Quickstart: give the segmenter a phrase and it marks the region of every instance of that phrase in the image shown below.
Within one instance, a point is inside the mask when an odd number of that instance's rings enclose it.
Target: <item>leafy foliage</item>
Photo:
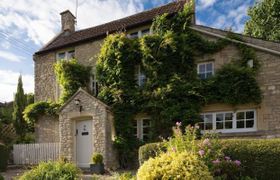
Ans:
[[[91,68],[80,64],[78,64],[77,60],[73,59],[71,60],[63,60],[59,61],[54,65],[55,69],[56,76],[62,88],[62,94],[60,98],[60,103],[63,103],[71,97],[80,87],[84,88],[88,88],[88,86],[90,78],[90,74]]]
[[[262,139],[264,140],[258,139],[232,139],[230,140],[223,140],[222,142],[224,149],[224,153],[234,159],[238,159],[241,161],[244,168],[243,174],[248,176],[262,180],[269,179],[274,180],[279,179],[280,175],[280,169],[279,165],[280,161],[280,139]]]
[[[278,0],[264,0],[256,2],[256,3],[253,7],[248,10],[248,14],[251,18],[246,22],[245,27],[244,33],[247,35],[260,38],[267,40],[280,41],[280,10],[279,12],[280,6],[280,1]]]
[[[23,118],[22,112],[24,111],[26,104],[26,97],[24,93],[22,80],[22,76],[20,75],[18,80],[17,91],[14,98],[13,109],[13,116],[12,114],[13,122],[14,126],[16,130],[16,133],[21,137],[23,137],[26,132],[27,126]]]
[[[78,179],[78,175],[82,173],[81,172],[74,164],[68,163],[61,161],[58,161],[54,162],[41,162],[40,164],[29,171],[25,172],[19,179],[19,180],[23,180],[42,179],[50,180],[53,179],[74,180],[76,180]]]
[[[0,144],[0,158],[1,156],[0,161],[0,172],[1,172],[6,170],[9,156],[9,152],[8,147],[1,143]]]
[[[99,153],[95,153],[94,155],[93,153],[92,160],[93,164],[102,164],[103,162],[103,156]]]
[[[214,179],[213,178],[208,170],[207,166],[195,155],[188,152],[184,152],[180,153],[171,152],[169,153],[165,153],[156,158],[152,158],[145,162],[139,169],[137,175],[137,179],[145,180],[156,179],[175,179],[173,180],[180,179],[190,179],[197,180],[201,179],[208,180]]]
[[[171,133],[171,126],[177,121],[182,121],[183,126],[197,122],[201,108],[206,103],[211,103],[215,102],[226,103],[235,105],[249,103],[259,103],[261,100],[261,94],[255,77],[259,68],[259,64],[253,50],[240,44],[234,43],[240,50],[241,58],[230,65],[225,66],[212,78],[208,80],[200,80],[197,76],[195,60],[204,55],[217,52],[232,42],[225,40],[210,41],[205,39],[188,27],[191,20],[192,10],[191,6],[186,6],[184,10],[173,16],[165,14],[156,18],[152,24],[153,34],[137,39],[129,39],[123,34],[109,35],[105,40],[98,58],[97,65],[97,74],[100,85],[100,92],[98,97],[112,107],[115,120],[115,125],[117,137],[115,143],[119,153],[120,160],[120,164],[125,166],[128,160],[132,158],[135,148],[139,145],[133,135],[132,121],[137,113],[146,113],[153,119],[151,139],[155,139],[160,135],[167,138]],[[135,79],[135,71],[139,66],[146,76],[146,81],[144,85],[139,87]],[[249,68],[247,64],[250,59],[254,60],[254,65],[253,69]]]
[[[53,103],[51,102],[40,101],[35,103],[28,105],[25,109],[23,113],[25,115],[23,116],[25,121],[29,124],[34,124],[39,117],[40,116],[44,115],[55,116],[57,115],[60,104]]]

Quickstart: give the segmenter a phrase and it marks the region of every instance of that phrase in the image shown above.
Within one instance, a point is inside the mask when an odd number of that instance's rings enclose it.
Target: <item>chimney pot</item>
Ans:
[[[76,17],[68,10],[65,11],[60,13],[61,17],[61,31],[64,32],[74,32],[75,30]]]

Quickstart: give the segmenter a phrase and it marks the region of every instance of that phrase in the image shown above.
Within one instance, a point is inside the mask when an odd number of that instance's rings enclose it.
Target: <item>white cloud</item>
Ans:
[[[198,0],[197,3],[197,7],[196,5],[197,10],[201,10],[211,7],[215,4],[216,0]]]
[[[47,0],[43,1],[21,0],[0,0],[0,30],[8,31],[10,33],[14,33],[14,31],[21,32],[21,35],[27,34],[28,38],[38,45],[42,45],[49,41],[52,37],[60,31],[60,17],[59,13],[67,9],[71,10],[75,15],[75,0],[70,1],[68,0]],[[93,26],[136,13],[143,10],[143,3],[138,0],[122,0],[118,1],[116,0],[80,0],[78,10],[78,29],[85,28]]]
[[[20,73],[9,70],[1,70],[0,68],[0,102],[8,102],[13,100],[17,87],[18,78],[20,74]],[[34,79],[33,75],[25,74],[22,75],[22,76],[24,92],[27,93],[34,92]]]
[[[4,51],[0,50],[0,61],[2,60],[6,60],[14,62],[20,62],[24,59],[25,59],[24,57],[16,55],[7,51]]]

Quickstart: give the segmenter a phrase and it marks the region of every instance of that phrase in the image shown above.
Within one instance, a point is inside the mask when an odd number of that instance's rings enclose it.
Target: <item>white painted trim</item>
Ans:
[[[231,111],[221,111],[213,112],[201,113],[201,115],[212,115],[212,130],[202,130],[202,133],[211,132],[231,133],[238,132],[252,132],[257,131],[257,114],[255,109],[241,109],[243,110]],[[236,122],[237,124],[236,115],[239,112],[244,112],[246,113],[248,111],[253,111],[254,113],[254,126],[251,128],[236,128]],[[232,122],[233,124],[233,128],[231,129],[221,129],[217,130],[216,127],[216,115],[219,114],[223,114],[228,113],[233,113],[233,118]]]
[[[199,68],[200,65],[205,65],[205,72],[207,75],[208,70],[207,72],[207,64],[212,64],[212,73],[211,71],[212,75],[212,77],[215,73],[215,62],[213,61],[205,61],[203,62],[199,62],[197,65],[197,75],[200,75]]]

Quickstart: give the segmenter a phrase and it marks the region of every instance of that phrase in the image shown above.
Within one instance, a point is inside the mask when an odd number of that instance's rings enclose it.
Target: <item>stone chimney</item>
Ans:
[[[76,17],[68,10],[65,11],[60,13],[61,17],[61,26],[62,24],[61,31],[64,32],[73,32],[75,31],[75,27]]]

